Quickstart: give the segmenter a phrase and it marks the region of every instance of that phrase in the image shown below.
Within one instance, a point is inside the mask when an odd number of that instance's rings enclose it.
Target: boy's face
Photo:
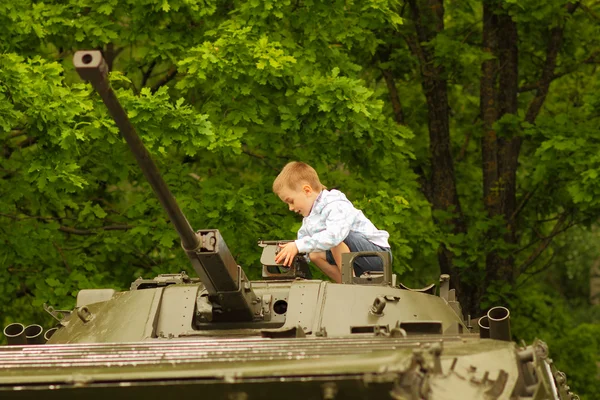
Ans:
[[[289,205],[289,210],[300,214],[304,217],[308,216],[318,195],[312,188],[310,185],[305,184],[295,190],[288,188],[284,188],[278,195],[282,201]]]

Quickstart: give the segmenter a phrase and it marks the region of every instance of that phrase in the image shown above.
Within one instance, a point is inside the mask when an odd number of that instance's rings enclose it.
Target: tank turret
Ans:
[[[196,272],[200,277],[207,291],[209,300],[213,308],[212,313],[215,320],[230,321],[251,321],[262,317],[260,300],[254,293],[243,270],[238,266],[217,229],[211,229],[195,232],[184,215],[159,172],[151,157],[124,111],[110,85],[108,78],[108,68],[100,51],[80,51],[75,54],[73,61],[76,70],[82,79],[89,81],[100,95],[143,172],[178,233],[181,239],[181,244]]]
[[[106,66],[99,51],[78,51],[74,57],[75,68],[83,79],[90,81],[101,97],[181,238],[181,243],[198,277],[182,273],[135,280],[128,291],[118,292],[112,289],[87,289],[79,292],[75,309],[68,312],[45,307],[57,321],[57,327],[43,334],[40,325],[9,324],[4,331],[10,345],[0,347],[0,398],[95,398],[187,395],[239,400],[289,397],[293,399],[478,399],[574,399],[563,373],[557,370],[549,357],[548,347],[541,341],[521,346],[511,342],[509,309],[496,306],[478,320],[465,319],[448,275],[441,275],[439,284],[419,289],[406,288],[393,273],[389,252],[344,253],[342,260],[342,280],[341,284],[312,279],[304,258],[298,255],[289,269],[274,262],[281,240],[260,240],[263,279],[250,282],[229,251],[217,228],[193,231],[109,85]],[[383,262],[383,272],[353,276],[352,261],[361,256],[379,256]]]

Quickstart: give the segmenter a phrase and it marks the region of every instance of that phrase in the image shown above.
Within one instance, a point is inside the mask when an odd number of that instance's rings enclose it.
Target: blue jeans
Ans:
[[[347,245],[351,252],[372,251],[379,251],[377,252],[385,251],[390,252],[391,257],[391,249],[389,248],[379,246],[371,242],[363,235],[359,233],[351,231],[343,242]],[[380,257],[376,256],[364,256],[356,258],[353,264],[354,272],[357,277],[368,271],[383,271],[383,263]],[[335,260],[330,250],[326,250],[326,259],[331,265],[336,265]]]

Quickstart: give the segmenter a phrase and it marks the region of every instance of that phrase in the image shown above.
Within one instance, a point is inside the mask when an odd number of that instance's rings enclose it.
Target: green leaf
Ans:
[[[55,278],[46,278],[45,281],[50,287],[57,287],[61,284],[59,280]]]
[[[107,216],[107,214],[98,204],[94,205],[92,209],[94,214],[97,216],[95,217],[102,219]]]

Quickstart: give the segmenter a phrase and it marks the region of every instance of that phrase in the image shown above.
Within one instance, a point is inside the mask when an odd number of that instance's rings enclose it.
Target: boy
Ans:
[[[300,252],[307,253],[310,260],[314,263],[328,276],[337,283],[341,283],[341,258],[343,253],[362,251],[391,251],[388,242],[389,233],[376,228],[370,220],[366,218],[362,212],[354,207],[344,194],[337,190],[327,190],[321,183],[315,170],[307,164],[300,162],[290,162],[283,169],[273,183],[273,191],[288,205],[290,210],[300,214],[304,217],[297,240],[281,245],[281,249],[274,261],[287,266],[291,265],[295,256]],[[354,272],[357,277],[367,271],[383,271],[383,264],[379,257],[358,257],[354,263]]]

